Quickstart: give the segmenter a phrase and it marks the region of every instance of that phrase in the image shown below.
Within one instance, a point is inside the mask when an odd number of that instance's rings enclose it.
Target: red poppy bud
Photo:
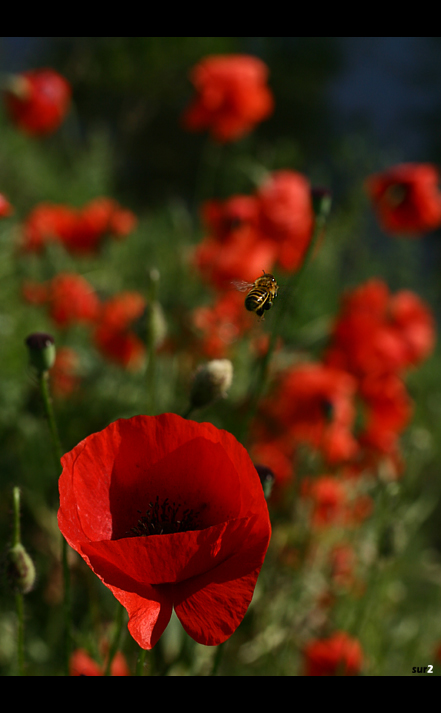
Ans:
[[[154,417],[142,416],[119,420],[82,441],[62,459],[63,471],[59,481],[60,501],[58,520],[60,529],[66,539],[129,612],[129,631],[141,647],[149,649],[155,644],[168,624],[173,608],[187,633],[200,644],[217,645],[228,639],[241,622],[251,601],[257,578],[268,546],[271,530],[267,507],[257,472],[246,451],[232,435],[207,423],[195,423],[171,413]]]
[[[56,351],[53,335],[38,332],[30,335],[26,338],[25,342],[28,347],[31,364],[41,373],[50,370],[55,363]]]

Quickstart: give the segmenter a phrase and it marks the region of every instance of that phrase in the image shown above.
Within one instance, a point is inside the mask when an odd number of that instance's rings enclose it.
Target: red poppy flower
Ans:
[[[361,646],[358,640],[351,637],[343,631],[337,631],[331,637],[324,639],[317,639],[310,642],[306,647],[304,651],[305,667],[305,676],[311,676],[357,675],[361,670],[363,659],[363,654]]]
[[[62,204],[41,203],[34,208],[24,222],[21,240],[21,248],[26,252],[41,252],[48,242],[59,241],[71,253],[75,255],[92,255],[98,253],[101,246],[106,236],[111,235],[118,239],[127,235],[135,228],[137,220],[132,212],[121,207],[115,200],[105,197],[99,197],[78,209]]]
[[[50,371],[51,389],[54,396],[61,397],[68,396],[78,388],[80,381],[78,374],[79,358],[77,352],[71,348],[67,347],[61,347],[56,349],[56,356],[54,364]]]
[[[346,527],[357,525],[364,521],[372,512],[373,505],[370,497],[357,491],[357,483],[345,481],[331,475],[325,475],[315,478],[302,480],[302,497],[312,503],[312,526],[320,528],[332,525]]]
[[[20,248],[25,252],[41,252],[47,244],[47,243],[58,240],[60,235],[71,232],[76,219],[75,212],[71,207],[46,203],[40,203],[28,215],[23,225]]]
[[[254,282],[263,270],[270,271],[277,255],[277,249],[271,241],[260,234],[258,227],[259,203],[254,196],[235,195],[224,201],[207,201],[202,207],[202,218],[208,230],[208,236],[196,247],[194,255],[195,264],[205,278],[218,289],[231,289],[231,281],[236,280]]]
[[[396,166],[368,178],[366,182],[366,189],[370,197],[382,228],[387,232],[393,234],[401,234],[409,236],[416,235],[436,229],[441,223],[441,193],[439,189],[439,170],[431,164],[415,164],[409,163]]]
[[[407,290],[391,295],[386,284],[378,279],[372,279],[345,294],[340,314],[337,318],[333,329],[330,346],[325,359],[328,364],[349,371],[360,378],[370,374],[400,372],[409,367],[420,363],[433,349],[435,338],[435,326],[434,319],[427,305],[415,294]]]
[[[209,130],[215,140],[222,143],[236,140],[252,131],[257,124],[268,117],[272,113],[274,105],[273,96],[267,85],[268,67],[256,57],[245,55],[208,56],[193,68],[190,77],[198,95],[183,115],[184,128],[194,131]]]
[[[63,471],[59,481],[60,501],[58,520],[60,529],[66,539],[129,612],[129,631],[142,648],[151,649],[168,624],[173,608],[187,633],[200,644],[217,645],[229,638],[241,622],[250,603],[270,538],[269,516],[259,477],[246,451],[232,435],[209,424],[185,420],[173,413],[154,417],[142,416],[115,421],[101,432],[89,436],[62,458]]]
[[[59,74],[51,69],[41,69],[28,71],[13,77],[10,83],[10,87],[4,94],[5,103],[14,124],[20,129],[33,136],[42,136],[54,132],[61,124],[69,110],[71,98],[71,89],[69,83]]]
[[[132,212],[121,208],[115,200],[105,197],[101,197],[91,201],[82,208],[75,211],[75,219],[71,225],[66,225],[58,233],[59,239],[69,252],[80,255],[95,254],[99,251],[104,238],[108,235],[113,235],[119,238],[127,235],[136,225],[136,217]]]
[[[261,233],[277,245],[277,263],[284,269],[289,271],[298,269],[302,262],[313,233],[314,217],[310,185],[308,181],[302,174],[288,170],[281,170],[270,174],[269,178],[261,185],[257,193],[259,204],[259,226]]]
[[[0,218],[4,218],[9,216],[13,213],[13,209],[11,205],[5,196],[1,193],[0,194]]]
[[[281,375],[274,393],[262,402],[259,412],[259,420],[268,424],[268,437],[263,440],[271,440],[271,434],[279,438],[283,434],[292,441],[293,445],[306,444],[320,451],[328,463],[337,463],[351,458],[356,454],[358,446],[351,431],[355,414],[354,400],[356,383],[351,374],[331,368],[319,363],[311,363],[297,366]],[[253,438],[258,442],[259,438]]]
[[[363,401],[365,420],[364,426],[359,438],[365,449],[374,450],[386,454],[394,455],[398,448],[398,437],[408,424],[412,414],[412,403],[404,383],[396,374],[370,375],[360,382],[360,395]]]
[[[123,292],[111,298],[103,304],[100,316],[94,334],[95,344],[102,355],[121,366],[136,370],[142,365],[145,355],[145,347],[144,343],[133,330],[134,323],[141,319],[146,307],[145,299],[139,292]]]
[[[49,315],[58,327],[64,328],[79,323],[92,323],[97,319],[100,309],[99,300],[91,285],[80,275],[73,273],[61,273],[47,283],[42,284],[30,282],[25,283],[23,287],[23,297],[32,304],[47,304],[49,309]]]
[[[104,676],[105,666],[101,666],[94,661],[84,649],[76,649],[73,653],[70,659],[69,668],[71,676]],[[112,661],[110,669],[111,676],[129,676],[130,672],[126,662],[125,658],[121,652],[117,652]]]
[[[230,349],[243,333],[253,325],[253,317],[244,307],[244,295],[233,289],[220,295],[213,305],[199,307],[194,310],[192,317],[194,325],[202,334],[201,350],[205,356],[212,358],[220,358],[228,354]]]

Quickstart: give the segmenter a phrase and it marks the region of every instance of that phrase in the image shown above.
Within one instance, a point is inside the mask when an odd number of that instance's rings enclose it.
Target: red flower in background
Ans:
[[[200,644],[216,645],[226,640],[241,622],[250,603],[270,538],[270,522],[261,483],[248,454],[232,435],[209,424],[191,422],[172,413],[155,417],[141,416],[116,421],[101,432],[89,436],[62,458],[63,471],[59,481],[60,507],[58,514],[59,527],[68,542],[81,556],[129,612],[129,631],[141,647],[148,649],[155,644],[168,624],[173,608],[187,633]]]
[[[33,304],[47,304],[50,317],[58,327],[65,328],[78,323],[94,323],[98,317],[100,310],[100,302],[92,287],[84,277],[74,273],[61,273],[50,281],[44,284],[28,282],[23,285],[23,295],[25,300]]]
[[[246,55],[207,56],[191,70],[190,78],[197,92],[196,97],[183,115],[184,127],[192,131],[201,131],[208,130],[215,140],[222,143],[234,141],[251,132],[258,123],[265,119],[273,112],[274,102],[272,94],[267,85],[268,68],[259,58]]]
[[[259,203],[255,196],[236,195],[224,201],[211,200],[204,203],[202,211],[202,217],[209,234],[196,248],[193,260],[203,276],[218,289],[231,289],[231,281],[236,280],[254,282],[263,270],[270,271],[276,256],[276,248],[270,241],[262,237],[258,229]]]
[[[28,216],[23,226],[21,245],[22,249],[27,252],[40,252],[48,242],[59,241],[72,255],[92,255],[98,253],[106,236],[111,235],[117,238],[126,236],[136,227],[137,219],[131,211],[123,208],[113,199],[105,197],[100,197],[91,201],[82,208],[78,209],[65,205],[46,203],[38,204]]]
[[[338,463],[352,458],[357,453],[357,443],[351,432],[355,413],[354,399],[356,384],[351,374],[331,368],[319,363],[312,363],[297,366],[282,374],[274,392],[262,402],[257,422],[253,428],[255,442],[271,440],[275,436],[291,442],[293,448],[302,443],[319,450],[328,463]]]
[[[195,249],[194,262],[204,277],[218,289],[230,288],[233,280],[254,282],[263,270],[270,273],[275,265],[289,272],[300,268],[313,234],[314,218],[310,184],[304,176],[293,171],[287,170],[272,173],[253,196],[236,195],[224,201],[210,200],[203,205],[203,219],[209,234]]]
[[[312,526],[320,528],[331,526],[340,526],[344,527],[358,525],[371,514],[373,507],[371,497],[356,492],[356,482],[344,481],[332,475],[324,475],[316,478],[303,479],[302,484],[301,495],[303,500],[308,501],[312,504]]]
[[[304,649],[304,654],[305,676],[314,676],[356,675],[360,672],[363,661],[363,654],[361,646],[358,640],[351,637],[343,631],[337,631],[328,638],[312,640]]]
[[[137,219],[131,211],[124,209],[113,199],[101,197],[91,201],[81,209],[74,211],[74,218],[71,224],[60,230],[58,236],[61,242],[70,253],[80,255],[97,254],[106,235],[111,235],[118,238],[127,236],[136,226]]]
[[[382,228],[388,233],[412,236],[427,232],[435,229],[441,225],[441,193],[439,189],[439,170],[431,164],[417,164],[409,163],[396,166],[368,178],[366,182],[366,189],[370,197]]]
[[[133,330],[134,323],[141,319],[147,306],[144,298],[139,292],[122,292],[106,301],[102,306],[101,313],[94,334],[94,343],[102,355],[121,366],[136,370],[142,365],[145,355],[145,347],[144,343]]]
[[[253,324],[253,316],[244,309],[244,295],[232,290],[220,295],[212,306],[197,307],[193,312],[192,319],[194,325],[202,334],[201,349],[203,354],[211,358],[220,358],[226,356],[233,345]]]
[[[79,361],[79,357],[76,351],[68,347],[59,347],[56,351],[56,356],[54,364],[50,371],[51,389],[54,396],[59,397],[64,397],[68,396],[78,388],[80,382],[80,378],[78,374]]]
[[[100,665],[95,662],[84,649],[77,649],[72,653],[69,663],[70,676],[103,676],[105,671],[105,665]],[[130,671],[124,656],[121,652],[117,652],[112,661],[110,669],[111,676],[130,676]]]
[[[33,136],[43,136],[54,132],[62,123],[70,107],[71,97],[71,88],[68,82],[62,76],[52,69],[41,69],[28,71],[12,77],[9,88],[4,93],[4,99],[6,107],[14,124],[20,129]]]
[[[364,419],[363,428],[359,435],[359,439],[365,449],[373,450],[379,453],[388,454],[397,459],[398,453],[398,437],[408,424],[412,415],[412,403],[404,383],[396,374],[378,374],[367,377],[360,382],[359,393],[363,403]]]
[[[272,173],[257,191],[257,198],[259,202],[259,228],[261,233],[274,244],[276,251],[276,261],[281,268],[287,271],[297,270],[301,265],[312,236],[314,224],[314,215],[309,181],[302,174],[289,170],[281,170]]]
[[[409,367],[420,363],[432,351],[435,340],[435,324],[434,319],[428,307],[417,295],[409,291],[401,291],[392,296],[386,284],[378,279],[373,279],[360,286],[347,292],[343,299],[341,311],[335,322],[331,338],[331,342],[325,358],[326,363],[346,370],[361,378],[370,374],[400,372]]]
[[[48,243],[59,239],[59,236],[71,232],[75,221],[75,214],[73,209],[67,206],[48,203],[41,203],[32,210],[27,217],[24,223],[21,238],[21,248],[26,252],[41,252]]]
[[[13,213],[13,209],[11,205],[5,196],[1,193],[0,194],[0,218],[3,218],[8,217]]]

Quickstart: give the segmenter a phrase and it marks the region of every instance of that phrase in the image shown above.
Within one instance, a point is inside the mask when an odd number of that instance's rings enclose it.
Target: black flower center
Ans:
[[[199,513],[190,508],[184,509],[180,503],[170,503],[168,497],[160,504],[158,495],[154,503],[150,502],[148,510],[143,514],[139,511],[141,515],[136,525],[126,534],[133,537],[155,535],[169,534],[199,529],[197,521]]]
[[[407,200],[409,193],[409,186],[404,183],[395,183],[388,186],[384,192],[383,198],[387,203],[389,207],[393,209],[397,208],[401,205]]]

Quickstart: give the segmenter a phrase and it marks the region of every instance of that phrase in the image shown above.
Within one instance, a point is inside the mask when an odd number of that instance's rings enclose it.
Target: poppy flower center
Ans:
[[[130,531],[127,535],[132,537],[169,534],[199,529],[197,520],[199,513],[190,508],[183,509],[183,506],[179,503],[170,503],[168,497],[160,504],[158,495],[154,503],[150,502],[148,510],[139,519],[137,523]]]
[[[383,198],[390,208],[396,208],[403,204],[408,197],[409,191],[409,186],[404,183],[395,183],[388,186],[383,195]]]

